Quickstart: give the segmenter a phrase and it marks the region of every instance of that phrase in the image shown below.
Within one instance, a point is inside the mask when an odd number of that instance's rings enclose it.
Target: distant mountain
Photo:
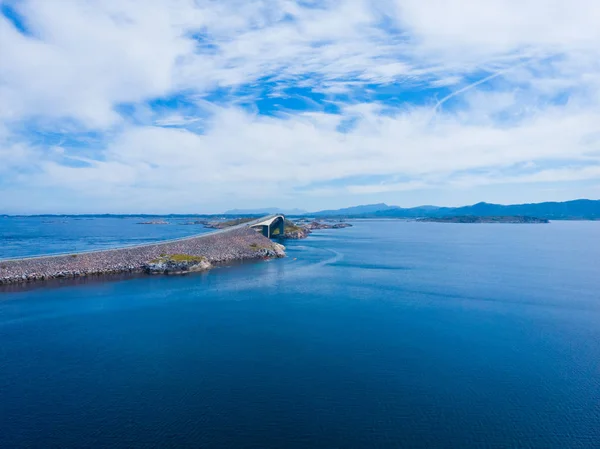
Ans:
[[[307,214],[307,211],[299,209],[284,209],[273,207],[268,208],[252,209],[235,209],[224,212],[224,215],[265,215],[272,214],[295,215],[302,215]]]
[[[564,202],[549,202],[528,204],[506,205],[493,204],[483,202],[468,206],[458,207],[442,207],[427,205],[410,208],[403,208],[382,203],[358,206],[332,210],[324,210],[308,214],[317,217],[379,218],[410,218],[475,216],[473,217],[525,216],[551,220],[570,219],[600,220],[600,200],[593,200],[581,199]]]
[[[428,207],[421,207],[405,209],[401,208],[377,211],[371,215],[377,217],[391,217],[404,218],[427,217],[470,216],[490,217],[495,216],[527,216],[553,220],[566,219],[600,219],[600,200],[575,200],[564,202],[549,202],[529,204],[503,205],[482,202],[473,205],[453,208],[449,207],[432,208]]]
[[[377,204],[363,205],[345,208],[334,210],[325,210],[316,212],[309,214],[312,216],[353,216],[358,215],[369,214],[379,212],[383,212],[398,209],[398,206],[390,206],[384,203],[379,203]]]
[[[337,217],[360,218],[426,218],[472,216],[476,217],[525,216],[551,220],[570,219],[600,220],[600,200],[593,200],[581,199],[564,202],[549,202],[528,204],[504,205],[481,202],[473,205],[458,207],[442,207],[427,205],[410,208],[404,208],[383,203],[356,206],[332,210],[325,210],[309,213],[303,210],[297,209],[266,208],[260,209],[236,209],[225,212],[226,215],[263,215],[279,213],[292,216]]]

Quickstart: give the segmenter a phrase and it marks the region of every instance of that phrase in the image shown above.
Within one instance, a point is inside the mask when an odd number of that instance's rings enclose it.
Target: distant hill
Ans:
[[[383,203],[363,205],[331,210],[323,210],[311,213],[298,209],[267,208],[259,209],[237,209],[226,211],[224,215],[263,215],[279,213],[292,216],[331,217],[364,218],[425,218],[471,216],[475,217],[524,216],[552,220],[571,219],[600,220],[600,200],[593,200],[582,199],[564,202],[550,202],[526,204],[504,205],[481,202],[473,205],[458,207],[442,207],[427,205],[410,208],[404,208]]]
[[[537,218],[524,216],[476,216],[468,215],[466,216],[434,217],[419,218],[415,221],[423,222],[440,223],[502,223],[506,224],[510,223],[515,224],[534,224],[549,223],[549,220],[541,218]]]
[[[396,206],[391,206],[384,203],[357,206],[333,210],[325,210],[308,214],[317,217],[392,218],[409,218],[475,216],[473,217],[525,216],[551,220],[570,219],[600,220],[600,200],[593,200],[581,199],[564,202],[549,202],[528,204],[506,205],[493,204],[483,202],[468,206],[456,207],[421,206],[412,208],[403,208]]]
[[[383,212],[398,209],[398,206],[390,206],[384,203],[379,203],[377,204],[363,205],[345,208],[334,210],[325,210],[316,212],[309,214],[312,216],[344,216],[369,214],[379,212]]]
[[[589,219],[593,220],[600,219],[600,200],[575,200],[564,202],[551,202],[511,205],[501,205],[482,202],[473,205],[453,208],[447,207],[432,208],[428,207],[421,207],[404,209],[400,208],[377,211],[371,216],[380,217],[393,217],[404,218],[427,217],[470,216],[490,217],[495,216],[527,216],[553,220],[566,219]]]
[[[407,218],[418,217],[473,216],[487,217],[496,216],[527,216],[548,219],[600,219],[600,200],[575,200],[564,202],[550,202],[530,204],[506,205],[491,204],[482,202],[474,205],[454,208],[443,207],[432,209],[415,208],[407,209],[398,209],[376,212],[374,216],[387,217],[400,217]]]
[[[579,199],[565,202],[550,202],[509,205],[504,205],[481,202],[473,205],[458,207],[442,207],[427,205],[410,208],[404,208],[383,203],[356,206],[333,210],[324,210],[310,213],[301,209],[284,209],[275,207],[251,209],[237,209],[229,210],[222,214],[81,214],[47,214],[31,215],[31,217],[61,217],[94,218],[110,217],[117,218],[153,218],[162,217],[169,218],[212,217],[226,215],[236,216],[251,215],[261,216],[278,213],[290,216],[306,216],[322,218],[330,217],[343,218],[425,218],[470,216],[475,217],[531,217],[552,220],[600,220],[600,200]],[[0,217],[11,217],[12,215],[0,214]],[[29,215],[13,215],[26,217]]]
[[[295,215],[302,215],[307,214],[307,211],[299,209],[284,209],[273,207],[268,208],[252,209],[235,209],[224,212],[224,215],[267,215],[272,214]]]

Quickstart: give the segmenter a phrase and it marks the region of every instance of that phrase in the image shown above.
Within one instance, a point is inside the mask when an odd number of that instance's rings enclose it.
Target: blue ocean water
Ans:
[[[69,252],[77,252],[118,247],[119,246],[149,243],[157,240],[184,237],[211,231],[200,224],[187,224],[199,219],[194,217],[156,217],[114,216],[110,217],[44,216],[21,217],[15,216],[6,217],[0,216],[0,259],[5,258]],[[139,224],[153,220],[162,220],[168,223],[163,225],[145,225]]]
[[[473,447],[600,448],[600,222],[554,222],[548,225],[470,225],[358,220],[353,228],[319,231],[306,240],[287,242],[289,258],[217,269],[203,274],[84,283],[0,293],[0,447],[148,447],[259,448]]]

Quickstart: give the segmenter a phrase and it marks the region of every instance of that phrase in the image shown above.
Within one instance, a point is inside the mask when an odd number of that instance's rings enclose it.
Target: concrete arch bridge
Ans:
[[[265,237],[270,238],[273,236],[274,231],[278,230],[277,234],[281,236],[284,234],[285,224],[285,216],[280,214],[264,217],[248,223],[246,225],[261,232]]]

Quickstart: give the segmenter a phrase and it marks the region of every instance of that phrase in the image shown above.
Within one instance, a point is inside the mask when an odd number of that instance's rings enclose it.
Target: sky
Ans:
[[[281,207],[317,210],[381,202],[406,207],[428,204],[451,206],[480,202],[516,203],[600,197],[600,2],[593,0],[0,0],[0,213],[216,213],[235,208]]]

